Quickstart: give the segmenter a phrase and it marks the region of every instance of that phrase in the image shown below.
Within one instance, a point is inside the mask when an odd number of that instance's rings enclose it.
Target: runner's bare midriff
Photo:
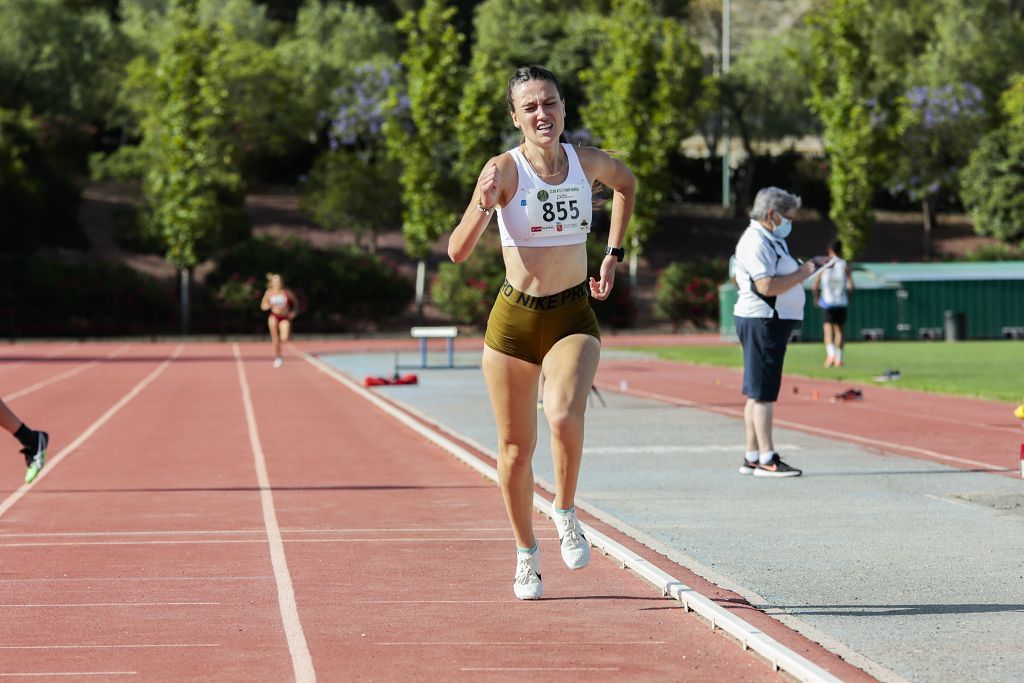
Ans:
[[[587,278],[587,265],[586,242],[580,244],[535,248],[502,247],[507,281],[516,289],[532,296],[543,296],[557,293],[578,285]]]

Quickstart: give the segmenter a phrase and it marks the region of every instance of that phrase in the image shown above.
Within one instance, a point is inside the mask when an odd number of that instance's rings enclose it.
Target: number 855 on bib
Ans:
[[[592,209],[590,188],[583,185],[565,185],[551,188],[531,188],[526,191],[526,206],[531,239],[570,234],[589,233],[592,220]]]

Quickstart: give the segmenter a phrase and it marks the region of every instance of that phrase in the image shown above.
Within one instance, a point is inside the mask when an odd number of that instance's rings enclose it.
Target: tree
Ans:
[[[79,191],[55,166],[48,151],[39,141],[40,124],[28,115],[28,109],[18,112],[0,108],[0,240],[0,251],[25,256],[44,246],[54,246],[80,248],[87,246],[87,241],[78,224]]]
[[[233,27],[221,25],[220,29],[223,51],[220,69],[228,94],[225,105],[231,124],[229,130],[234,147],[238,150],[239,166],[246,180],[279,176],[280,160],[305,149],[315,128],[306,111],[294,105],[301,97],[298,78],[277,52],[250,39],[237,39]],[[295,179],[293,174],[286,178],[290,183]]]
[[[307,108],[295,105],[303,101],[300,75],[304,72],[272,47],[280,28],[266,17],[266,9],[250,0],[197,0],[197,11],[199,24],[216,33],[223,49],[220,71],[229,93],[226,104],[231,122],[229,131],[239,155],[239,164],[246,178],[265,178],[280,174],[281,160],[303,153],[315,128],[315,119]],[[122,30],[139,58],[153,63],[173,38],[175,30],[167,3],[147,0],[124,0]],[[110,122],[122,126],[126,136],[130,138],[138,134],[140,111],[146,107],[142,100],[151,96],[148,84],[142,83],[140,88],[123,88],[120,99],[121,109],[113,114]]]
[[[806,103],[811,91],[799,68],[801,53],[807,53],[807,44],[799,30],[790,30],[757,40],[740,50],[729,72],[721,77],[719,89],[732,131],[738,134],[746,154],[746,168],[737,194],[736,209],[740,211],[752,204],[754,168],[757,154],[753,145],[759,142],[776,141],[788,136],[799,137],[817,132],[818,123]]]
[[[0,4],[0,80],[0,106],[13,109],[29,106],[35,114],[50,117],[68,117],[77,122],[90,122],[103,117],[115,98],[119,72],[127,58],[124,45],[106,12],[99,10],[75,11],[66,7],[62,0],[6,0]]]
[[[368,62],[355,69],[352,80],[335,89],[331,96],[335,107],[327,132],[330,149],[322,154],[315,163],[304,191],[303,208],[321,227],[334,230],[346,229],[354,232],[358,241],[366,235],[370,251],[375,252],[377,234],[381,228],[397,225],[401,219],[400,205],[393,199],[402,192],[398,181],[399,167],[396,161],[387,155],[383,133],[388,95],[398,72],[398,64],[377,64]],[[391,111],[390,116],[408,116],[407,107],[405,111]]]
[[[631,282],[635,287],[637,258],[647,240],[657,227],[657,221],[668,187],[667,158],[688,131],[694,128],[703,83],[701,55],[677,20],[657,17],[649,0],[614,0],[612,14],[603,22],[603,30],[592,67],[581,74],[588,101],[583,110],[583,121],[604,147],[624,153],[638,181],[638,193],[629,233]]]
[[[409,119],[392,114],[384,124],[389,155],[401,164],[400,182],[402,187],[403,227],[407,252],[419,261],[417,281],[417,302],[421,314],[425,281],[425,259],[436,239],[455,224],[456,216],[453,198],[456,185],[450,171],[458,156],[453,112],[457,111],[463,70],[459,63],[459,47],[464,38],[451,23],[455,10],[446,6],[445,0],[426,0],[418,12],[409,12],[397,26],[406,41],[406,48],[400,60],[405,70],[404,95],[401,86],[393,86],[387,109],[393,112],[402,111],[403,97],[407,98]]]
[[[475,40],[462,98],[459,103],[459,113],[456,127],[460,153],[457,171],[460,181],[467,186],[473,186],[484,163],[498,152],[503,140],[514,130],[503,93],[512,70],[521,65],[546,63],[552,53],[552,49],[561,39],[565,12],[542,0],[486,0],[478,6],[475,22]],[[521,17],[543,17],[543,21],[523,22]]]
[[[367,160],[346,148],[322,154],[316,161],[308,179],[302,202],[303,210],[319,225],[327,229],[352,231],[358,241],[366,237],[369,253],[376,253],[376,235],[382,227],[396,225],[400,219],[400,209],[394,199],[400,192],[397,164],[385,157]]]
[[[937,208],[943,195],[957,191],[957,171],[962,167],[981,133],[985,117],[982,93],[972,82],[955,84],[913,86],[900,101],[901,105],[897,128],[899,135],[889,186],[894,192],[905,193],[913,201],[920,202],[922,207],[924,234],[922,249],[923,258],[931,258],[931,239],[936,221]]]
[[[1000,0],[979,0],[969,3],[953,0],[939,0],[937,9],[930,18],[928,38],[909,65],[899,106],[896,128],[898,135],[889,187],[921,203],[924,228],[923,254],[926,259],[931,256],[931,238],[938,210],[945,198],[954,197],[958,191],[958,174],[985,131],[997,125],[998,98],[1008,84],[1008,75],[1024,61],[1024,23]]]
[[[1020,74],[1001,99],[1001,110],[1007,119],[1003,125],[985,135],[970,157],[968,165],[960,172],[961,195],[973,221],[976,233],[991,235],[1005,242],[1024,239],[1024,151],[1024,74]]]
[[[299,9],[293,32],[279,42],[275,49],[290,73],[294,73],[302,96],[292,105],[304,112],[310,129],[321,131],[328,121],[329,111],[332,107],[331,94],[340,86],[351,80],[355,70],[368,62],[386,61],[392,63],[397,57],[397,37],[394,27],[385,22],[373,8],[358,7],[351,3],[331,3],[324,0],[313,0]]]
[[[872,72],[869,59],[871,27],[866,17],[870,17],[871,8],[866,0],[836,0],[829,10],[812,20],[811,40],[813,61],[810,65],[811,94],[810,105],[820,118],[823,125],[824,142],[830,165],[829,187],[832,200],[830,216],[844,245],[845,254],[849,259],[859,254],[867,242],[873,222],[872,199],[874,188],[872,174],[876,158],[876,134],[872,127],[871,88]]]
[[[187,332],[189,321],[189,288],[192,269],[206,253],[221,245],[230,226],[239,224],[241,199],[236,153],[225,134],[229,121],[226,108],[228,91],[220,70],[224,57],[224,48],[214,31],[200,24],[196,0],[174,0],[171,11],[174,38],[166,44],[153,71],[147,71],[144,62],[136,62],[135,78],[151,78],[153,97],[142,121],[146,168],[143,180],[143,194],[151,228],[161,236],[166,247],[166,259],[181,270],[182,329]]]

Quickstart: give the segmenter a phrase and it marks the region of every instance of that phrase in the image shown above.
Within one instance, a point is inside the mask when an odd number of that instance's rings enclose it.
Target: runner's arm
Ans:
[[[610,156],[606,151],[594,148],[582,148],[577,151],[588,178],[595,180],[609,187],[613,192],[613,199],[609,229],[608,246],[616,248],[622,247],[632,214],[637,190],[637,182],[634,174],[623,162]],[[618,258],[612,255],[605,255],[600,267],[599,280],[590,279],[591,296],[599,300],[605,300],[611,295]]]
[[[519,179],[515,176],[514,167],[510,170],[511,158],[506,153],[488,160],[481,172],[471,200],[461,220],[452,233],[448,246],[448,254],[452,261],[458,263],[466,260],[472,252],[490,221],[495,210],[510,196],[509,187]],[[489,211],[485,213],[480,207]]]

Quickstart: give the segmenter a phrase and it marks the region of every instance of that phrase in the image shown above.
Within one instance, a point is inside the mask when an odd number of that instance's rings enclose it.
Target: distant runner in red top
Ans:
[[[271,336],[275,358],[273,366],[278,369],[283,363],[281,351],[281,343],[289,340],[291,328],[291,324],[297,313],[297,300],[294,294],[284,286],[283,280],[280,274],[268,273],[267,278],[268,285],[261,303],[261,310],[269,311],[268,324]]]

